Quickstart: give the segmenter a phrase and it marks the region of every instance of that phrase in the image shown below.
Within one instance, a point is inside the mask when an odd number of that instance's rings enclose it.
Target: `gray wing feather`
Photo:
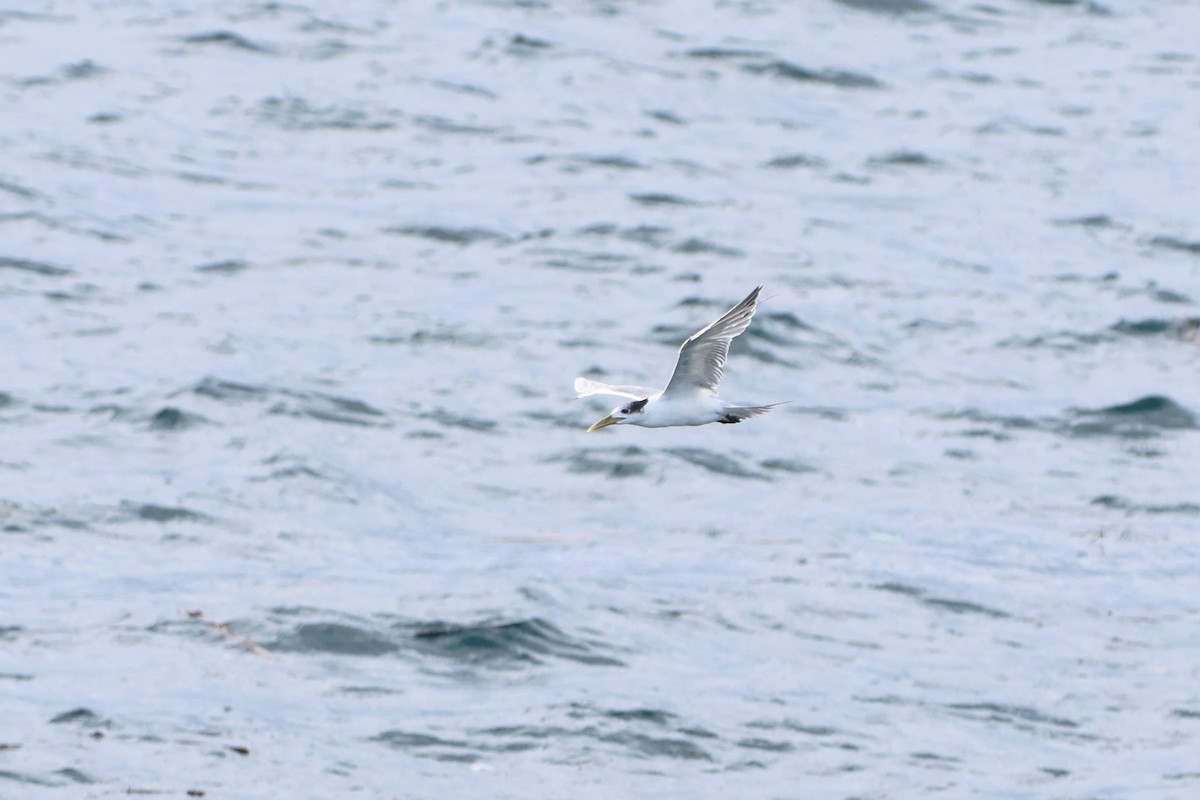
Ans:
[[[656,394],[658,390],[645,387],[626,385],[614,385],[608,384],[583,377],[577,377],[574,382],[574,388],[577,393],[577,399],[594,395],[609,395],[634,399],[644,399]]]
[[[681,346],[675,370],[663,394],[703,390],[715,391],[720,383],[731,340],[746,330],[751,323],[762,287],[756,288],[743,300],[711,324],[689,337]]]

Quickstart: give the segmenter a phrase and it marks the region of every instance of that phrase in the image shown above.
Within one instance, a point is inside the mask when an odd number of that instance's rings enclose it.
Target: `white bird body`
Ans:
[[[612,385],[581,377],[574,380],[578,397],[605,394],[623,397],[630,400],[589,428],[589,432],[614,424],[631,424],[650,428],[701,425],[715,422],[734,423],[766,412],[776,405],[750,406],[729,404],[716,396],[731,340],[747,329],[753,317],[762,287],[757,287],[746,298],[715,321],[691,336],[681,346],[675,370],[665,389],[657,390],[638,386]]]

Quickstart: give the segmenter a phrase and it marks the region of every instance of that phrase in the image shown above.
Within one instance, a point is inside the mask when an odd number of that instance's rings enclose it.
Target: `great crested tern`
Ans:
[[[615,408],[611,413],[588,428],[588,433],[611,425],[629,424],[647,427],[697,426],[715,422],[731,424],[766,412],[778,404],[758,406],[735,405],[724,402],[716,394],[732,339],[747,329],[754,315],[762,288],[761,285],[714,322],[692,335],[682,344],[674,371],[665,389],[659,390],[637,386],[608,384],[582,377],[575,378],[574,386],[579,398],[595,395],[609,395],[627,398],[629,402]]]

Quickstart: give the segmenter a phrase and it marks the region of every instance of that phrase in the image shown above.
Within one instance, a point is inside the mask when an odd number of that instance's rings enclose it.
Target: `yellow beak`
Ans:
[[[592,426],[588,428],[587,432],[593,432],[608,426],[614,425],[620,422],[621,420],[610,415],[609,415],[593,424]]]

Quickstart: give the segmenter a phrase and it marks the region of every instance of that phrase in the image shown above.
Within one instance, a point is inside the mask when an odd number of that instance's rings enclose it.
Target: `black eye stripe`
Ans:
[[[644,399],[638,400],[630,404],[625,411],[625,413],[630,413],[641,412],[641,411],[648,401],[648,398]]]

